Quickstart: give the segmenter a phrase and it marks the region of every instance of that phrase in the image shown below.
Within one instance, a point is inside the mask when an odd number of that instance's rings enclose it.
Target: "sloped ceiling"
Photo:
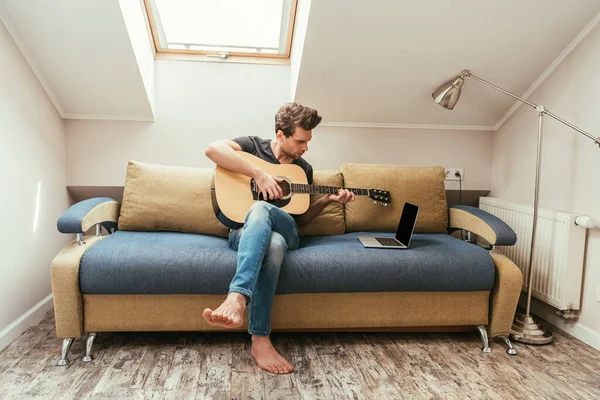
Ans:
[[[61,0],[57,1],[37,0],[0,0],[0,17],[26,57],[60,113],[64,118],[98,118],[144,120],[153,120],[153,111],[139,69],[118,0]]]
[[[518,95],[522,95],[584,29],[600,13],[600,0],[508,0],[496,1],[462,0],[395,1],[377,0],[366,1],[328,0],[312,1],[295,100],[318,108],[327,123],[366,124],[391,124],[493,127],[515,102],[511,98],[472,80],[465,83],[460,101],[453,111],[446,110],[432,102],[431,91],[468,68],[476,75]]]
[[[465,0],[322,0],[299,0],[301,6],[310,5],[309,17],[302,19],[307,29],[299,65],[294,99],[319,109],[326,124],[407,126],[493,129],[514,103],[512,99],[472,80],[466,80],[461,100],[453,111],[445,110],[432,101],[430,92],[465,69],[518,95],[524,94],[561,54],[566,54],[600,18],[600,0],[509,0],[497,1]],[[153,120],[152,102],[144,84],[119,3],[138,0],[0,0],[0,16],[64,118]],[[296,80],[296,69],[290,77]]]

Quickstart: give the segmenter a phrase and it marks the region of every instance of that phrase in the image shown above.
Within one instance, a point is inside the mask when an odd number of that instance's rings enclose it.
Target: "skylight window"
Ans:
[[[144,0],[157,53],[202,54],[213,57],[225,58],[238,56],[245,57],[289,58],[297,0]]]

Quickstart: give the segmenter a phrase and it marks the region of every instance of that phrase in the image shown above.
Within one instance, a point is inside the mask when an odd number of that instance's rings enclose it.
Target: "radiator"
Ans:
[[[583,274],[586,233],[585,229],[575,224],[575,219],[578,215],[540,208],[538,212],[538,219],[533,262],[532,295],[537,298],[561,310],[578,310],[580,306]],[[510,226],[517,233],[517,243],[513,246],[495,246],[495,251],[509,257],[522,271],[524,278],[523,290],[528,290],[526,281],[530,250],[533,218],[533,206],[515,203],[491,197],[480,197],[480,208],[498,217]]]

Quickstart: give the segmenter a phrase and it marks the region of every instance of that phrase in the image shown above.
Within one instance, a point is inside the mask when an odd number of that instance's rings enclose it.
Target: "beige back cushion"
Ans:
[[[345,230],[344,210],[343,205],[336,203],[331,203],[324,208],[322,212],[307,225],[299,227],[299,232],[300,236],[333,235],[337,235],[344,234]],[[313,172],[313,185],[335,186],[339,187],[343,186],[343,181],[341,172],[336,170],[318,170]],[[326,195],[310,195],[311,204]]]
[[[118,225],[119,230],[158,231],[164,230],[206,234],[227,237],[228,229],[219,222],[214,213],[211,189],[214,169],[155,165],[138,162],[130,161],[127,168],[126,180]]]
[[[354,202],[345,204],[346,229],[348,232],[363,231],[384,231],[395,232],[397,227],[404,203],[408,202],[420,206],[415,232],[446,233],[448,225],[448,215],[444,182],[446,170],[442,167],[429,167],[363,164],[344,164],[341,169],[345,187],[355,188],[388,190],[391,194],[392,203],[385,207],[374,204],[372,200],[364,196],[358,196]]]

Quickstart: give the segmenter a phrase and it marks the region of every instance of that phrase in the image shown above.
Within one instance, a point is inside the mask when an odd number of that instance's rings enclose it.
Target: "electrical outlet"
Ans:
[[[462,168],[445,168],[445,180],[450,181],[457,181],[461,180],[464,181],[464,169]],[[457,171],[460,175],[461,176],[456,176]]]

